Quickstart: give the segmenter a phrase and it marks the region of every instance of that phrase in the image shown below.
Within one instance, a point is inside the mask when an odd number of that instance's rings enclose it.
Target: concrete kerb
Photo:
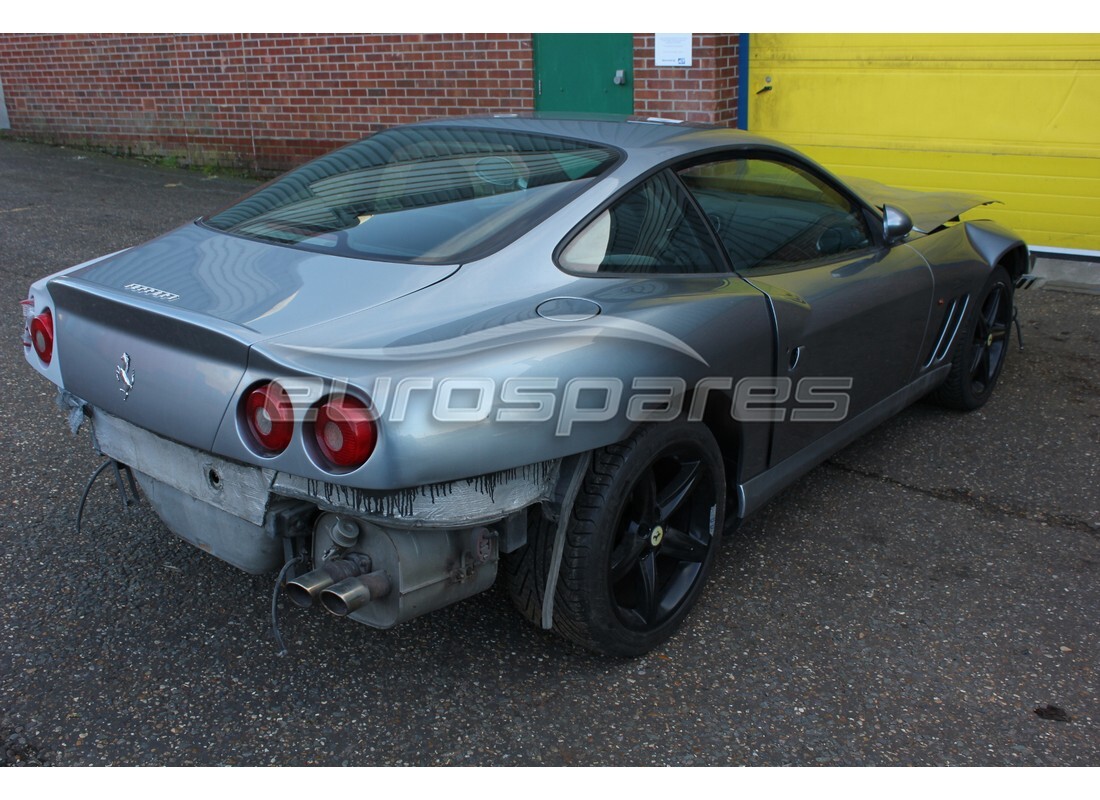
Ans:
[[[1029,274],[1037,280],[1028,288],[1040,288],[1096,294],[1100,294],[1100,254],[1066,254],[1033,250]]]

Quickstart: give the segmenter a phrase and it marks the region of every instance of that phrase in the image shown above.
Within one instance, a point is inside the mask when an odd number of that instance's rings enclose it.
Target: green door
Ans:
[[[633,81],[633,34],[533,34],[533,54],[535,78],[535,110],[541,112],[580,112],[626,114],[634,114]]]

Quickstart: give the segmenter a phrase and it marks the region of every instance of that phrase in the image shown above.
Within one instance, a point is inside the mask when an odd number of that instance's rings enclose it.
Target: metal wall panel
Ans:
[[[914,189],[954,189],[989,195],[1004,203],[971,214],[992,218],[1015,228],[1032,246],[1100,252],[1100,34],[753,34],[750,39],[749,130],[791,143],[836,172]]]

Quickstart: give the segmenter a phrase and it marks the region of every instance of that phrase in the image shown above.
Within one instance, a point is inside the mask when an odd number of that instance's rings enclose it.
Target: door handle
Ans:
[[[625,70],[619,69],[618,71],[617,69],[613,78],[613,83],[616,85],[625,85],[627,81],[625,74]]]

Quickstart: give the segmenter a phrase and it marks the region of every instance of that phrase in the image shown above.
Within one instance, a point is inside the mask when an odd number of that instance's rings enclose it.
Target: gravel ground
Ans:
[[[841,453],[773,501],[724,544],[712,583],[683,631],[659,651],[629,662],[594,657],[524,623],[497,589],[390,631],[381,633],[319,612],[288,611],[283,621],[290,654],[279,659],[267,620],[274,576],[250,577],[171,537],[145,504],[123,511],[108,480],[95,484],[80,537],[73,528],[82,486],[98,463],[85,432],[71,438],[48,384],[23,363],[18,304],[32,280],[67,265],[136,243],[222,205],[252,185],[58,148],[0,140],[0,308],[7,308],[0,362],[6,380],[0,404],[0,563],[5,594],[0,610],[0,765],[1100,765],[1098,688],[1100,587],[1100,296],[1041,290],[1018,295],[1027,350],[1013,350],[994,399],[979,412],[963,416],[918,404]]]

